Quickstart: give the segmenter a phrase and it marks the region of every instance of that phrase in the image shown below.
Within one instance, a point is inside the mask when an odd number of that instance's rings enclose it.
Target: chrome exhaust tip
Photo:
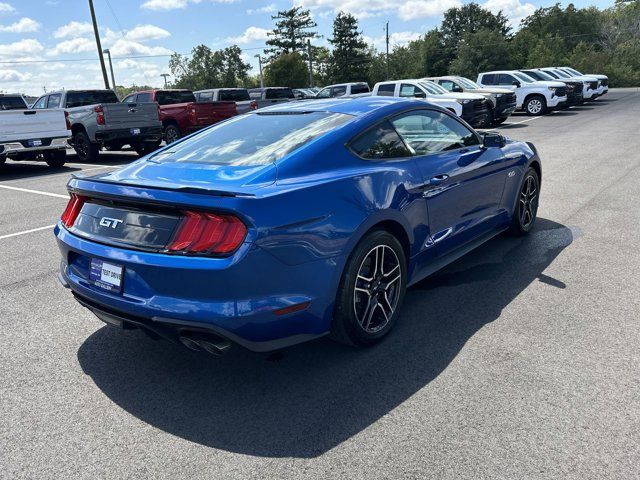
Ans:
[[[211,334],[196,332],[185,332],[179,336],[179,341],[186,347],[194,351],[204,351],[215,357],[222,357],[229,351],[231,344],[229,341],[221,337]]]

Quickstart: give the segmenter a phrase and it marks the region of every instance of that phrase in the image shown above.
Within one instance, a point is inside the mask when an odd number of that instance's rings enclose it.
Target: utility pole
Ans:
[[[259,66],[260,85],[260,88],[264,88],[263,74],[262,69],[262,64],[261,57],[258,53],[254,56],[258,58]]]
[[[117,93],[116,90],[116,84],[115,80],[113,67],[112,62],[111,54],[109,49],[105,49],[104,48],[103,53],[107,54],[108,58],[111,76],[111,80],[113,89],[113,91]]]
[[[169,77],[169,74],[164,73],[164,74],[159,75],[164,78],[164,87],[166,90],[167,86],[167,77]]]
[[[386,25],[386,33],[385,37],[386,43],[386,80],[389,80],[389,23],[387,20]]]
[[[90,10],[96,42],[104,82],[106,89],[109,89],[109,83],[106,70],[99,34],[95,12],[93,2],[93,0],[89,0],[89,4]]]
[[[313,70],[312,53],[310,39],[307,39],[308,56],[309,68],[309,86],[310,88],[314,87],[313,74]]]

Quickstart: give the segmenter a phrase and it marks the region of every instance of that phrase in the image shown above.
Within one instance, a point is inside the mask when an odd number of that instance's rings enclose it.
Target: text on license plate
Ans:
[[[122,266],[105,262],[99,259],[91,259],[90,275],[90,279],[93,284],[106,290],[114,292],[120,292],[122,288],[123,268]]]
[[[131,134],[134,135],[139,135],[141,132],[140,128],[132,128],[131,130]]]

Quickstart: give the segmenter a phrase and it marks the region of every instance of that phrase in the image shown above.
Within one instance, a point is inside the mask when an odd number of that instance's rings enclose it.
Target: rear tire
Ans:
[[[53,151],[47,151],[43,152],[43,156],[45,161],[49,167],[56,168],[61,168],[66,162],[66,150],[57,150]]]
[[[545,114],[547,111],[547,107],[546,100],[543,96],[539,95],[533,95],[526,100],[524,107],[525,112],[530,115],[537,116]]]
[[[497,126],[500,125],[506,121],[508,117],[504,117],[502,118],[498,118],[493,120],[493,126]]]
[[[164,132],[164,138],[166,143],[168,144],[172,143],[176,141],[180,138],[181,134],[179,129],[177,125],[173,124],[170,124],[165,127]]]
[[[406,291],[406,274],[407,264],[404,251],[399,241],[387,231],[377,230],[369,234],[355,247],[346,264],[337,294],[330,336],[334,340],[344,344],[366,346],[374,344],[387,335],[395,323]]]
[[[98,159],[99,151],[100,150],[99,145],[91,142],[86,132],[82,131],[77,131],[73,136],[73,146],[81,162],[93,162]]]
[[[510,229],[510,233],[517,236],[523,236],[527,234],[532,230],[536,220],[540,190],[540,181],[537,173],[533,168],[529,168],[525,174],[518,193],[517,202],[512,217],[512,223]]]
[[[133,148],[139,156],[143,156],[148,154],[158,149],[160,145],[161,141],[157,141],[155,142],[142,142],[138,144],[132,145]]]

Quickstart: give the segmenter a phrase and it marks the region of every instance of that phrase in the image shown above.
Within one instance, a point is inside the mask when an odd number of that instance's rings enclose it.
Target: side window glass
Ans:
[[[407,157],[412,154],[406,147],[397,133],[387,120],[386,121],[366,131],[351,142],[350,147],[355,152],[361,157],[367,159],[387,159]]]
[[[47,96],[42,96],[36,101],[32,107],[34,109],[42,109],[46,108],[46,104]]]
[[[137,98],[136,100],[138,103],[143,102],[151,102],[151,93],[139,93],[138,95],[137,93]]]
[[[390,122],[415,155],[425,155],[479,144],[478,136],[461,123],[445,113],[429,110],[421,110],[408,113],[395,118]]]
[[[377,92],[378,96],[393,96],[395,91],[395,84],[381,84],[383,85],[379,85]]]
[[[345,95],[347,90],[346,86],[342,86],[338,87],[333,87],[331,94],[332,97],[339,97]]]
[[[453,82],[450,80],[441,80],[440,79],[439,84],[447,90],[449,91],[453,91],[454,86],[454,82]]]
[[[512,84],[515,80],[516,79],[512,76],[507,74],[499,74],[498,79],[498,84],[501,85],[512,85]]]
[[[126,97],[121,101],[124,103],[135,103],[135,99],[136,95],[134,94],[132,94]]]
[[[330,89],[328,88],[323,88],[316,96],[316,98],[329,98],[330,96]]]
[[[47,105],[47,108],[57,108],[60,106],[61,98],[61,94],[53,94],[49,96],[49,97]]]
[[[416,87],[414,85],[406,84],[401,84],[400,89],[399,96],[402,97],[414,97],[416,91]]]
[[[496,83],[495,79],[496,75],[494,74],[486,74],[481,77],[481,83],[487,85],[495,85]]]

